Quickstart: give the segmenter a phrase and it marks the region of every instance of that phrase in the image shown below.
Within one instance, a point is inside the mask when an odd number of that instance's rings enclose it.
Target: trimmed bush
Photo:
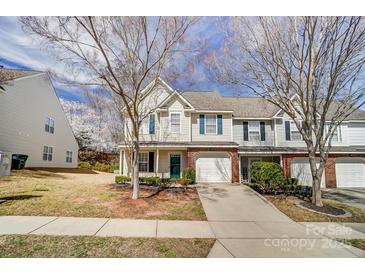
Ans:
[[[190,167],[183,169],[182,177],[190,182],[189,183],[189,184],[193,184],[195,183],[195,179],[196,175],[195,169],[194,169]]]
[[[122,184],[123,183],[131,182],[131,178],[127,176],[116,176],[115,178],[115,182],[118,183]]]
[[[265,188],[273,188],[280,187],[284,180],[285,179],[282,168],[279,164],[271,162],[255,162],[250,169],[250,175],[252,183],[256,183],[261,185]]]
[[[78,166],[79,168],[92,169],[92,165],[88,162],[86,162],[80,161],[82,162],[78,162]]]

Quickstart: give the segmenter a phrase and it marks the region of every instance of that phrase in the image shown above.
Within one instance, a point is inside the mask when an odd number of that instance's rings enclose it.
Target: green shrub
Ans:
[[[256,183],[262,186],[264,190],[273,191],[276,189],[280,188],[285,178],[283,172],[282,168],[279,164],[271,162],[254,162],[250,170],[250,174],[252,183]]]
[[[92,165],[88,162],[85,162],[82,161],[78,162],[78,166],[79,168],[92,169]]]
[[[93,169],[98,171],[105,172],[110,172],[110,165],[105,164],[98,162],[93,166]]]
[[[196,175],[195,169],[194,169],[190,167],[183,169],[182,178],[183,176],[183,178],[188,180],[189,182],[189,184],[191,184],[195,183],[195,179]]]
[[[115,178],[115,182],[118,183],[124,183],[131,182],[131,178],[127,176],[116,176]]]
[[[119,164],[114,163],[110,165],[109,166],[109,171],[110,173],[114,173],[115,170],[119,170]]]

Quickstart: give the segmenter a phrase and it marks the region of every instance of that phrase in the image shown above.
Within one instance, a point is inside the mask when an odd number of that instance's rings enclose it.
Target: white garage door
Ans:
[[[312,178],[309,161],[308,158],[293,158],[291,162],[291,177],[297,178],[298,179],[298,183],[302,185],[312,186]],[[325,187],[325,179],[324,170],[323,173],[321,183],[321,187]]]
[[[231,158],[225,153],[200,153],[196,161],[196,178],[197,182],[202,183],[220,183],[231,182]]]
[[[336,177],[337,187],[365,187],[365,167],[364,160],[360,158],[337,158],[336,161]]]

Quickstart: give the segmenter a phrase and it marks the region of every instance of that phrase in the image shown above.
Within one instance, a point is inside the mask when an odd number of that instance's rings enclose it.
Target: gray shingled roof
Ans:
[[[233,115],[236,117],[245,118],[271,118],[279,111],[278,107],[264,99],[259,97],[242,97],[238,96],[234,97],[221,96],[218,92],[212,91],[185,91],[180,94],[192,104],[195,109],[200,110],[216,110],[233,111]],[[365,111],[357,109],[346,120],[365,120]],[[328,113],[334,112],[337,106],[333,105],[332,108]]]
[[[299,153],[307,153],[308,151],[306,147],[283,147],[261,146],[241,146],[238,148],[238,152],[269,152],[273,153],[278,152]],[[365,155],[365,147],[363,146],[333,146],[331,149],[331,153],[364,153]]]
[[[183,91],[185,92],[181,92],[181,94],[195,109],[200,110],[218,110],[231,111],[233,110],[231,106],[222,99],[225,98],[221,96],[218,92],[212,91]]]
[[[3,80],[9,81],[7,80],[12,80],[23,77],[32,75],[41,73],[40,71],[30,70],[24,70],[10,69],[0,68],[0,73],[5,76],[5,79]]]

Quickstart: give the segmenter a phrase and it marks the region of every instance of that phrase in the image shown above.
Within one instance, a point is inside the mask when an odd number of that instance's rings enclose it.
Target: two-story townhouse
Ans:
[[[212,91],[189,91],[177,92],[162,81],[154,91],[148,91],[146,97],[159,98],[153,100],[156,104],[151,112],[144,121],[141,131],[141,146],[142,150],[139,157],[139,168],[142,176],[181,177],[184,169],[189,166],[196,170],[196,181],[201,183],[208,182],[220,183],[246,181],[250,181],[250,168],[255,161],[273,161],[282,165],[287,176],[297,177],[302,184],[311,184],[311,179],[306,148],[297,129],[290,119],[277,107],[262,98],[254,97],[226,97]],[[322,186],[327,187],[365,186],[365,166],[364,161],[365,147],[365,112],[357,109],[347,120],[343,122],[334,138],[332,151],[324,172]],[[128,154],[126,145],[121,145],[121,173],[126,175],[130,174],[130,158]]]
[[[48,74],[45,72],[26,70],[6,70],[11,77],[5,86],[5,90],[0,90],[0,151],[5,151],[11,154],[24,154],[29,156],[25,167],[55,167],[70,168],[77,167],[78,151],[78,145],[73,134]]]

